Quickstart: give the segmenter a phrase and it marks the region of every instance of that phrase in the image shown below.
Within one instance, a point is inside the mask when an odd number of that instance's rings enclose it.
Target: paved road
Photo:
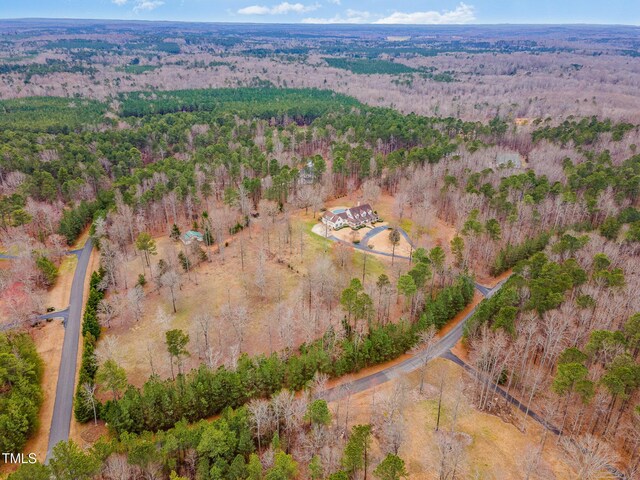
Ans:
[[[2,332],[12,330],[20,327],[21,326],[21,322],[11,322],[13,323],[9,323],[1,325],[0,326],[0,332]]]
[[[479,284],[480,283],[475,283],[475,286],[478,291],[484,296],[486,297],[491,295],[491,293],[492,289]]]
[[[50,312],[37,316],[37,320],[45,320],[59,318],[63,319],[63,323],[66,327],[66,322],[68,321],[69,313],[69,306],[63,310]]]
[[[346,383],[334,388],[327,390],[323,396],[327,401],[334,401],[345,397],[349,394],[361,392],[411,372],[417,369],[423,365],[425,360],[429,360],[446,354],[459,341],[462,336],[465,323],[476,311],[477,307],[470,312],[460,321],[432,347],[428,350],[422,350],[411,357],[399,363],[392,365],[385,369],[362,378]],[[485,290],[484,297],[489,298],[499,291],[506,279],[490,290],[486,287],[478,288],[481,292]]]
[[[47,456],[46,460],[50,460],[52,449],[57,443],[68,439],[73,406],[77,360],[83,303],[84,287],[87,270],[92,248],[92,240],[88,239],[83,249],[80,251],[71,289],[69,306],[67,310],[67,320],[65,326],[65,333],[61,357],[54,408],[49,437]],[[59,317],[62,312],[55,312]]]
[[[66,324],[68,317],[68,313],[69,309],[67,307],[66,309],[59,311],[50,312],[40,315],[35,316],[32,321],[32,325],[36,324],[43,320],[47,320],[51,319],[60,318],[63,320],[63,324],[67,325]],[[12,322],[12,323],[0,325],[0,332],[20,328],[23,322]]]
[[[5,254],[1,254],[0,252],[0,260],[2,259],[6,260],[15,259],[16,257],[11,255]]]

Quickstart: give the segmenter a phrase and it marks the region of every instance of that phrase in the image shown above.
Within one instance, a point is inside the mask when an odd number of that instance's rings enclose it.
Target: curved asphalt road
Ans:
[[[447,359],[461,366],[472,376],[478,377],[478,373],[470,366],[450,351],[461,338],[466,321],[474,314],[478,306],[473,309],[458,324],[445,335],[430,349],[421,351],[406,360],[370,375],[327,390],[321,397],[328,401],[334,401],[342,399],[350,395],[364,391],[394,379],[401,375],[409,373],[421,367],[426,361],[439,357]],[[501,388],[492,383],[492,389],[521,411],[526,414],[555,435],[560,435],[560,430],[532,410],[526,408],[521,402]],[[508,277],[491,289],[476,283],[476,288],[486,298],[490,298],[497,293],[508,279]],[[612,465],[607,465],[607,469],[616,479],[627,480],[627,476]]]
[[[81,251],[70,252],[79,255],[71,289],[69,307],[61,312],[54,312],[47,315],[66,318],[65,327],[65,333],[62,351],[52,421],[49,436],[49,440],[46,461],[50,460],[52,449],[57,443],[68,439],[73,408],[77,359],[83,302],[85,279],[92,249],[92,242],[90,237]]]
[[[462,336],[465,322],[475,313],[477,306],[471,311],[434,345],[430,349],[421,351],[409,358],[385,369],[367,376],[341,385],[327,390],[322,397],[328,401],[333,401],[341,399],[350,394],[361,392],[396,378],[401,375],[409,373],[417,369],[424,364],[424,361],[443,356],[459,341]],[[492,289],[476,284],[476,288],[487,298],[493,296],[503,285],[506,281],[506,278]]]

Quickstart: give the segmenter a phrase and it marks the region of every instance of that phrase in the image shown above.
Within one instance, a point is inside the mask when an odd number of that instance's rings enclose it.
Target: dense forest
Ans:
[[[328,65],[335,68],[339,68],[349,70],[356,74],[399,74],[416,72],[417,70],[400,63],[395,63],[381,60],[359,59],[328,58],[324,58]]]
[[[43,398],[43,394],[40,384],[42,377],[42,361],[35,349],[33,342],[27,334],[17,333],[0,333],[0,449],[4,452],[17,452],[21,451],[27,440],[35,431],[38,425],[38,414]]]

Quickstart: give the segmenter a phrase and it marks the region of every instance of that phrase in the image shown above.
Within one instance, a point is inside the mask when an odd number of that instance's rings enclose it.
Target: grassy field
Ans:
[[[356,272],[362,272],[364,269],[365,257],[366,259],[366,274],[371,280],[375,281],[380,275],[388,272],[388,265],[378,257],[364,253],[360,251],[355,251],[353,259],[353,267]]]
[[[408,218],[403,218],[400,222],[399,226],[410,235],[412,234],[414,226],[414,224],[412,220]]]
[[[298,220],[305,230],[308,241],[307,245],[310,249],[310,254],[317,253],[315,254],[327,252],[332,248],[333,242],[320,236],[316,235],[311,232],[312,228],[319,222],[318,218],[313,218],[309,215],[310,219],[304,217]]]

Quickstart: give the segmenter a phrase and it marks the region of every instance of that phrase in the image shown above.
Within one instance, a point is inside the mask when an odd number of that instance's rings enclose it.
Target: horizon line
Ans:
[[[362,26],[386,28],[395,27],[476,27],[509,26],[519,27],[526,26],[536,27],[547,26],[617,27],[623,27],[640,28],[640,24],[604,23],[577,22],[573,23],[535,23],[513,22],[477,23],[401,24],[390,24],[343,22],[328,23],[318,22],[249,22],[190,20],[144,19],[120,18],[97,18],[75,17],[24,17],[4,18],[0,17],[0,22],[37,21],[81,21],[104,22],[127,22],[150,23],[165,23],[227,25],[254,25],[319,26]]]

